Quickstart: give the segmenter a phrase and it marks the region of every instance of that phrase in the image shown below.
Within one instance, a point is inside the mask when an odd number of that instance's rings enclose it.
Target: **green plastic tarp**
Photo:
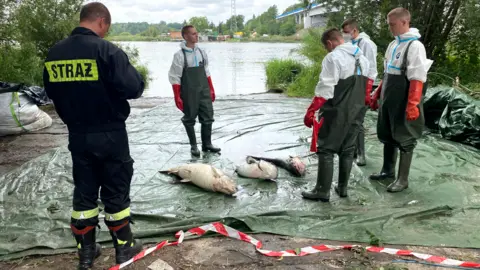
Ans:
[[[446,139],[471,145],[480,150],[480,102],[453,88],[443,86],[439,86],[434,88],[429,89],[425,97],[424,106],[426,118],[426,124],[430,129],[438,131]]]
[[[131,118],[127,122],[131,153],[135,161],[131,192],[131,207],[135,223],[133,229],[136,236],[152,241],[170,238],[179,230],[185,230],[217,220],[247,232],[265,232],[284,235],[355,242],[370,242],[371,233],[386,243],[397,244],[467,247],[480,248],[478,229],[480,221],[480,152],[473,147],[443,139],[440,135],[427,132],[419,141],[411,169],[409,190],[393,194],[386,192],[387,182],[368,181],[368,175],[380,170],[382,162],[382,146],[376,136],[376,112],[368,112],[365,120],[367,161],[367,167],[353,167],[349,187],[349,198],[340,199],[332,189],[331,203],[320,203],[302,199],[300,191],[312,188],[315,183],[317,166],[315,155],[309,156],[311,130],[303,126],[303,117],[311,99],[294,99],[272,94],[263,94],[219,99],[214,102],[215,116],[213,142],[222,148],[221,155],[209,154],[199,159],[191,159],[187,137],[180,120],[182,115],[171,101]],[[51,254],[71,250],[76,246],[69,227],[73,186],[71,170],[71,158],[66,145],[28,162],[0,177],[0,260],[32,254]],[[206,191],[190,184],[170,184],[172,178],[157,171],[192,162],[202,162],[211,164],[229,174],[243,190],[236,198]],[[296,178],[281,170],[277,183],[237,177],[234,172],[235,166],[244,162],[247,155],[286,158],[290,155],[302,156],[308,170],[304,178]],[[112,242],[102,219],[102,228],[97,239],[101,242]],[[334,185],[337,181],[338,161],[336,157],[335,162]],[[196,128],[198,138],[200,127],[197,123]]]

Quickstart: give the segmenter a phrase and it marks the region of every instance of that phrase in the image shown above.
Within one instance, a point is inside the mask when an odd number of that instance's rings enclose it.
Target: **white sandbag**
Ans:
[[[12,92],[10,93],[6,93],[0,94],[0,136],[19,134],[26,132],[36,131],[52,126],[52,120],[50,116],[42,110],[23,93],[19,92]]]

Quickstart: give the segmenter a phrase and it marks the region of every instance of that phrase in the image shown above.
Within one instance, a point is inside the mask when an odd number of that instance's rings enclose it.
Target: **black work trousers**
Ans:
[[[83,211],[93,209],[97,207],[97,202],[100,188],[100,197],[105,206],[105,213],[117,213],[131,206],[129,197],[131,180],[133,175],[133,160],[130,155],[127,132],[124,129],[105,132],[91,133],[69,133],[69,147],[71,152],[73,164],[73,178],[75,186],[73,196],[73,211]]]

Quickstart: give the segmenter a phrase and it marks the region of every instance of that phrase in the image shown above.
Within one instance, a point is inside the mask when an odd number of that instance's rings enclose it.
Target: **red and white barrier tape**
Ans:
[[[201,236],[210,231],[232,238],[240,240],[251,244],[255,246],[257,251],[266,256],[273,257],[298,256],[304,256],[317,253],[344,249],[349,250],[355,247],[360,248],[363,246],[357,245],[345,245],[341,246],[323,245],[306,247],[293,250],[277,251],[273,251],[262,249],[263,245],[260,241],[248,235],[223,224],[218,222],[209,224],[188,230],[186,233],[182,231],[177,232],[175,236],[178,240],[175,242],[164,241],[139,253],[135,257],[128,261],[110,268],[109,270],[117,270],[125,267],[128,265],[165,246],[177,245],[183,242],[185,237],[196,235]],[[412,256],[433,263],[443,265],[463,267],[474,268],[480,268],[480,263],[459,261],[443,257],[413,252],[408,250],[401,250],[397,249],[369,246],[365,249],[370,252],[379,253],[384,253],[401,256]]]

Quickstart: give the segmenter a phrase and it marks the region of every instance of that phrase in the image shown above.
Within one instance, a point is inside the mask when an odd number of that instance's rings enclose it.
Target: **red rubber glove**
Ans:
[[[319,130],[323,124],[324,118],[321,118],[320,122],[316,122],[318,121],[314,120],[312,135],[312,138],[310,150],[312,152],[317,152],[317,148],[318,134]]]
[[[374,96],[372,98],[370,102],[370,108],[374,111],[378,109],[378,100],[380,96],[382,88],[383,81],[381,81],[380,84],[375,91]]]
[[[316,95],[313,99],[311,104],[307,110],[307,111],[304,117],[304,125],[310,128],[312,127],[314,120],[314,116],[316,111],[320,109],[324,104],[326,101],[327,100],[322,97],[316,97]]]
[[[416,80],[411,80],[410,83],[408,99],[406,110],[406,116],[407,120],[411,121],[416,120],[419,116],[419,110],[417,106],[420,102],[422,96],[423,88],[423,82]]]
[[[370,97],[373,86],[373,83],[374,81],[370,79],[368,79],[366,88],[365,105],[368,106],[370,105],[371,101],[371,97]]]
[[[178,84],[173,84],[172,86],[174,94],[175,103],[177,108],[182,111],[183,111],[183,102],[180,96],[181,86]]]
[[[206,79],[208,79],[208,81],[210,89],[210,93],[212,102],[216,101],[215,100],[215,93],[213,85],[211,78],[211,76],[210,76]]]

